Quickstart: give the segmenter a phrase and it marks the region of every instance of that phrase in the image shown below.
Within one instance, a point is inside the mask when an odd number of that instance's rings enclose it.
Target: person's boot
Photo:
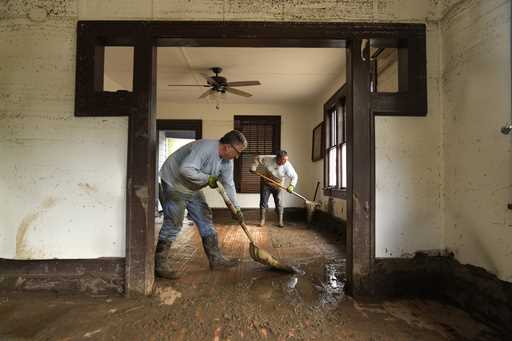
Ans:
[[[170,252],[172,241],[162,240],[159,239],[157,245],[155,253],[155,271],[157,276],[168,279],[174,279],[178,278],[177,272],[173,270],[171,265]]]
[[[260,208],[260,221],[259,226],[265,226],[266,214],[266,209],[264,208]]]
[[[223,255],[219,248],[218,238],[216,234],[215,234],[202,238],[203,246],[206,254],[209,261],[209,265],[211,270],[217,269],[228,268],[236,266],[239,264],[239,261],[235,259],[229,259],[223,256]]]
[[[281,228],[284,227],[284,223],[283,219],[284,213],[284,209],[285,208],[281,207],[277,209],[278,217],[278,222],[277,226]]]

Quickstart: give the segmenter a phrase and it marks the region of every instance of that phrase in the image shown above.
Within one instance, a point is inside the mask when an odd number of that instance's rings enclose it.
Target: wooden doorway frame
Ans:
[[[392,115],[423,116],[427,114],[425,24],[319,23],[287,22],[246,22],[206,21],[202,22],[182,21],[78,21],[75,116],[129,116],[127,203],[125,290],[126,295],[150,293],[154,283],[154,264],[153,257],[154,231],[153,220],[156,130],[156,46],[230,47],[331,47],[347,48],[347,110],[351,111],[352,151],[348,156],[351,176],[347,193],[348,214],[347,229],[347,271],[349,292],[355,295],[365,295],[373,292],[371,280],[372,269],[375,261],[375,180],[374,115]],[[375,46],[394,46],[402,50],[398,81],[408,85],[406,90],[390,94],[370,93],[370,62],[364,56],[368,56],[368,41]],[[102,92],[104,46],[134,46],[134,77],[133,92]]]

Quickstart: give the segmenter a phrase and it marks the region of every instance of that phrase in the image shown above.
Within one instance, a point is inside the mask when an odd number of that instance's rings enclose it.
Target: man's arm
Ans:
[[[294,188],[295,187],[298,181],[298,176],[294,168],[290,162],[288,161],[285,166],[285,170],[286,174],[291,179],[290,186],[291,184]]]
[[[200,186],[205,186],[208,182],[208,174],[201,172],[201,166],[204,160],[207,156],[207,153],[200,148],[193,148],[190,153],[182,162],[180,167],[179,172],[187,181],[191,183]]]
[[[233,177],[233,170],[234,168],[232,159],[228,162],[223,163],[220,174],[219,179],[225,189],[227,194],[234,206],[238,209],[241,208],[237,199],[236,190]]]

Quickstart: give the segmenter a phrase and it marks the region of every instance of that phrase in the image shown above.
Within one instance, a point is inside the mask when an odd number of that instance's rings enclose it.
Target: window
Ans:
[[[388,93],[409,92],[409,86],[409,43],[407,39],[370,39],[369,43],[366,47],[371,66],[371,70],[370,91],[374,93]]]
[[[346,118],[345,93],[345,86],[344,86],[334,94],[324,105],[324,112],[326,151],[325,163],[324,167],[325,171],[324,182],[326,195],[336,195],[336,192],[340,192],[346,190],[347,186],[347,139]]]
[[[234,117],[234,127],[243,133],[247,139],[248,143],[248,147],[235,162],[235,184],[238,192],[243,193],[259,193],[260,182],[259,177],[249,172],[249,170],[256,155],[263,155],[276,154],[280,148],[281,116],[246,116],[238,115]]]

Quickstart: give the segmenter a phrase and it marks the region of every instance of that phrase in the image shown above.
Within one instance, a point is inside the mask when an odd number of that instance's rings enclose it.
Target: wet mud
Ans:
[[[0,340],[255,340],[499,340],[500,336],[488,327],[476,321],[460,310],[434,301],[412,300],[390,301],[358,301],[345,294],[345,259],[342,247],[332,238],[301,227],[296,227],[287,231],[254,230],[259,242],[279,258],[297,265],[302,272],[293,274],[272,270],[252,260],[248,254],[247,242],[236,228],[227,228],[220,233],[223,248],[228,256],[240,256],[241,262],[238,267],[220,271],[210,271],[199,240],[193,230],[185,231],[175,250],[175,261],[181,273],[179,280],[158,280],[152,297],[129,299],[118,296],[98,296],[68,295],[57,293],[0,293]]]

